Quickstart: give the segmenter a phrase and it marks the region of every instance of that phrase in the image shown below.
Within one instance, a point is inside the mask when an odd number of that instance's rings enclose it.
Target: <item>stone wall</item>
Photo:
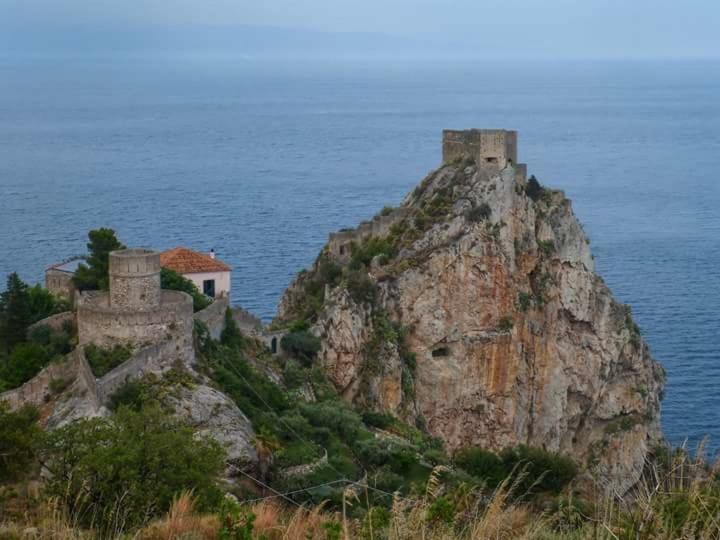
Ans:
[[[73,300],[76,289],[72,280],[74,274],[52,268],[48,268],[45,273],[45,288],[49,290],[52,294],[61,298],[71,301]]]
[[[377,215],[371,220],[361,222],[356,229],[341,231],[329,234],[328,249],[333,257],[341,261],[349,261],[351,254],[351,249],[352,243],[360,243],[369,238],[375,236],[384,236],[388,234],[393,225],[401,221],[410,214],[410,210],[402,207],[394,209],[389,213],[384,215]]]
[[[97,380],[97,390],[100,401],[104,403],[124,384],[129,380],[137,379],[148,373],[154,373],[158,374],[168,370],[175,365],[177,360],[182,362],[182,358],[177,356],[178,352],[173,342],[166,342],[153,345],[141,349],[125,362]]]
[[[194,320],[204,323],[207,327],[213,339],[219,339],[221,334],[225,327],[225,313],[229,305],[229,298],[226,296],[222,296],[215,299],[211,305],[193,315]]]
[[[193,305],[191,296],[177,291],[163,290],[160,305],[141,311],[115,309],[109,305],[108,294],[99,292],[84,293],[80,296],[77,313],[79,344],[82,346],[89,343],[102,347],[111,347],[116,344],[129,344],[136,347],[141,347],[165,341],[172,341],[185,361],[190,362],[194,359],[192,344],[193,316]]]
[[[0,394],[0,402],[7,402],[13,410],[26,405],[31,405],[41,408],[53,398],[53,382],[65,381],[87,389],[90,393],[90,399],[95,403],[99,403],[95,379],[90,370],[81,348],[77,349],[66,356],[64,360],[59,362],[54,362],[49,365],[29,381],[17,388]]]
[[[237,307],[232,309],[234,319],[243,334],[252,337],[258,337],[262,334],[263,328],[262,321],[257,317],[248,311],[240,307]]]
[[[55,332],[63,331],[68,325],[74,327],[76,323],[75,316],[75,312],[71,311],[67,311],[50,316],[35,323],[28,327],[27,332],[28,336],[36,329],[45,325]]]

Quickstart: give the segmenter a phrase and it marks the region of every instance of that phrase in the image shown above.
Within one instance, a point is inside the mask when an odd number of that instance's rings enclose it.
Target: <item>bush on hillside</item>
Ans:
[[[49,471],[47,493],[63,502],[71,515],[76,516],[82,525],[96,527],[103,534],[138,526],[167,511],[176,495],[186,490],[192,490],[198,501],[198,510],[214,509],[222,497],[216,483],[224,465],[224,453],[218,442],[198,438],[193,429],[180,423],[158,407],[148,407],[137,412],[121,407],[112,417],[79,420],[50,433],[42,449],[42,458]]]
[[[172,270],[165,268],[161,268],[161,289],[174,290],[187,293],[193,298],[193,309],[195,313],[208,307],[213,302],[210,298],[201,293],[194,283],[180,274]]]
[[[527,182],[526,191],[527,196],[531,198],[535,202],[541,199],[544,194],[545,190],[538,181],[534,175],[531,175]]]
[[[487,203],[481,203],[480,205],[476,206],[469,210],[466,214],[466,219],[472,223],[476,223],[484,221],[490,218],[492,211],[490,207]]]
[[[307,367],[311,366],[316,358],[321,346],[320,340],[308,331],[305,330],[289,333],[282,337],[281,342],[281,346],[284,351],[292,357],[296,359],[302,364]]]
[[[563,455],[538,448],[522,445],[504,450],[499,454],[508,473],[513,472],[516,476],[524,472],[525,476],[520,483],[519,489],[524,492],[549,492],[557,494],[575,477],[578,471],[577,466],[571,458]]]
[[[99,378],[108,373],[129,359],[132,355],[133,351],[129,346],[117,345],[111,348],[105,348],[99,347],[93,344],[89,344],[84,347],[84,352],[89,365],[94,375]]]
[[[38,426],[39,412],[34,407],[26,406],[16,411],[11,411],[8,404],[0,401],[0,482],[17,481],[27,475],[31,465],[35,459],[35,449],[43,433]]]

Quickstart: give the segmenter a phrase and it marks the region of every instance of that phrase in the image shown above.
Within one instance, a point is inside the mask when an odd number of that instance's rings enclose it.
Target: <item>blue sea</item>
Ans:
[[[354,225],[387,204],[395,204],[439,163],[442,128],[499,127],[519,130],[520,158],[543,183],[566,191],[591,240],[598,270],[620,301],[631,304],[644,336],[669,375],[663,411],[664,430],[671,443],[695,445],[705,436],[720,444],[720,61],[607,62],[424,62],[403,60],[287,61],[224,57],[58,57],[0,58],[0,276],[17,270],[26,281],[41,281],[45,266],[84,251],[87,230],[101,226],[113,227],[126,244],[163,249],[180,245],[206,251],[213,247],[233,268],[233,300],[268,320],[294,274],[311,263],[331,230]]]

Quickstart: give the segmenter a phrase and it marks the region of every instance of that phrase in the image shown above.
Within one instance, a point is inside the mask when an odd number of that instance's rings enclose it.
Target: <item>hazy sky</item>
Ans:
[[[0,0],[0,32],[28,40],[28,33],[37,35],[37,43],[42,42],[44,34],[67,27],[74,31],[112,28],[125,29],[140,26],[159,25],[164,28],[268,26],[338,33],[355,32],[388,34],[417,42],[424,40],[491,55],[626,56],[720,56],[720,0]]]

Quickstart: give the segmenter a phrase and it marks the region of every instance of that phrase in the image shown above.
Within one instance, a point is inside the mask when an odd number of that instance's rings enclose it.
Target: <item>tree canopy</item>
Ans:
[[[211,300],[200,292],[194,283],[180,274],[172,270],[165,268],[161,268],[161,287],[164,289],[175,290],[187,293],[193,298],[193,307],[196,312],[206,308],[211,304]]]
[[[109,255],[111,251],[123,249],[126,248],[117,238],[114,230],[109,228],[102,228],[93,230],[88,233],[89,240],[87,247],[88,251],[87,264],[80,264],[74,275],[73,280],[76,286],[80,290],[107,290],[109,287]]]
[[[218,443],[210,439],[198,438],[192,428],[179,422],[158,405],[143,407],[139,412],[121,406],[110,418],[96,418],[76,421],[49,434],[41,452],[42,461],[50,473],[47,488],[48,495],[59,497],[86,526],[93,526],[107,532],[119,526],[136,527],[167,511],[176,495],[185,490],[191,490],[198,499],[200,510],[213,508],[222,497],[216,483],[224,464],[224,451]]]

